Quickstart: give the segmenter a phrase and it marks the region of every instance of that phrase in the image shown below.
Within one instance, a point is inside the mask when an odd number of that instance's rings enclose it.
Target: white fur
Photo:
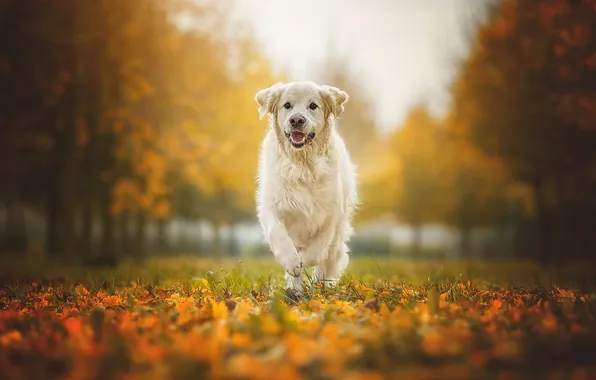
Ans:
[[[257,212],[266,240],[276,259],[286,271],[287,287],[300,291],[302,286],[302,267],[314,267],[313,276],[316,281],[327,281],[333,284],[342,276],[349,262],[347,241],[352,233],[351,220],[357,201],[355,170],[343,140],[336,130],[335,120],[343,111],[343,105],[349,96],[339,89],[328,86],[319,86],[311,82],[293,82],[285,84],[279,83],[258,92],[255,98],[258,104],[261,118],[269,114],[269,127],[261,148],[258,177],[257,202]],[[289,117],[297,114],[304,116],[307,120],[305,131],[316,133],[314,140],[299,149],[292,146],[285,134],[290,131]],[[313,102],[319,106],[314,111],[308,107]],[[291,102],[291,110],[284,107],[286,102]]]

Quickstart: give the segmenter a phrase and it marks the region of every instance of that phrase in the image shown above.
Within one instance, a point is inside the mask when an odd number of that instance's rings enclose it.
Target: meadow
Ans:
[[[2,266],[0,285],[0,366],[2,379],[167,379],[206,378],[229,379],[371,379],[394,378],[420,379],[459,378],[545,378],[588,379],[596,375],[595,286],[587,268],[546,273],[529,262],[501,262],[419,261],[354,258],[344,279],[336,288],[309,284],[300,298],[284,291],[281,270],[269,259],[199,259],[187,257],[171,259],[152,259],[142,265],[129,262],[112,269],[64,267],[42,262],[26,266],[15,262]]]

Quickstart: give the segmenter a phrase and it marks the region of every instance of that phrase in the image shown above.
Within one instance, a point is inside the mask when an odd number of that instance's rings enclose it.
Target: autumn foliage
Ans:
[[[540,260],[546,266],[566,260],[594,260],[594,247],[592,235],[596,212],[593,194],[596,188],[596,138],[594,62],[596,10],[592,1],[542,0],[504,0],[491,3],[486,16],[469,36],[470,53],[459,62],[459,71],[451,86],[452,104],[446,115],[435,115],[423,104],[415,104],[404,121],[392,134],[384,149],[392,153],[383,156],[385,170],[375,175],[363,197],[372,210],[383,210],[413,227],[414,252],[418,251],[420,223],[442,223],[454,227],[460,234],[460,253],[465,256],[471,255],[470,239],[471,231],[480,228],[504,230],[513,225],[518,230],[514,246],[499,248],[502,253],[515,251],[516,255]]]
[[[142,378],[147,379],[194,378],[241,379],[298,378],[378,379],[390,377],[425,378],[473,378],[523,376],[528,373],[540,377],[561,374],[574,379],[590,378],[596,374],[593,359],[595,344],[595,295],[585,287],[559,287],[525,263],[517,263],[519,270],[505,266],[495,275],[495,267],[475,266],[464,276],[456,272],[469,270],[459,264],[410,264],[356,260],[353,271],[335,289],[315,286],[306,289],[302,299],[287,296],[283,290],[280,272],[268,270],[270,262],[230,263],[230,262],[162,261],[151,264],[152,269],[120,268],[118,272],[70,272],[72,281],[46,275],[44,280],[24,282],[7,277],[0,287],[0,366],[4,377],[14,379]],[[499,285],[516,272],[516,285]],[[166,281],[150,280],[162,271]],[[432,276],[425,280],[415,277],[415,273]],[[486,277],[474,277],[469,273],[486,273]],[[537,275],[534,285],[529,277]]]
[[[593,192],[596,137],[594,130],[593,95],[596,90],[591,62],[596,41],[592,30],[596,16],[593,1],[511,1],[499,2],[492,11],[487,22],[473,39],[474,51],[464,63],[454,90],[456,115],[467,119],[470,141],[487,157],[500,160],[510,177],[530,189],[536,228],[536,257],[546,264],[573,257],[593,258],[593,245],[590,230],[594,220],[594,204],[589,193]]]
[[[49,254],[64,255],[116,257],[116,253],[144,256],[147,229],[152,226],[159,228],[160,239],[165,240],[166,224],[173,216],[209,220],[217,228],[252,212],[257,153],[264,126],[255,115],[253,96],[256,90],[284,78],[275,74],[247,33],[225,34],[234,30],[224,2],[160,1],[149,0],[80,2],[66,0],[57,2],[28,3],[0,1],[2,31],[0,61],[0,83],[3,89],[2,105],[3,125],[0,134],[0,173],[3,185],[0,196],[8,208],[9,251],[27,250],[22,208],[26,207],[43,216],[46,224],[45,248]],[[182,28],[177,22],[181,17],[192,21],[193,28]]]

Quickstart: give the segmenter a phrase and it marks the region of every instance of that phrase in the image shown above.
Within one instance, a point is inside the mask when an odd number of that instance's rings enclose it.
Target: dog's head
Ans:
[[[294,149],[300,149],[311,143],[318,135],[323,133],[325,128],[328,128],[328,118],[337,117],[344,112],[344,104],[348,99],[348,94],[335,87],[325,85],[321,86],[311,82],[291,82],[289,83],[277,83],[268,88],[261,90],[256,94],[255,99],[259,107],[260,120],[267,114],[273,115],[276,125]]]

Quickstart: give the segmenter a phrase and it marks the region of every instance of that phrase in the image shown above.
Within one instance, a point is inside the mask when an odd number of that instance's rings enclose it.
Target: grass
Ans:
[[[0,271],[0,379],[184,379],[189,378],[246,379],[253,378],[360,379],[405,378],[409,379],[500,378],[593,378],[596,374],[596,281],[587,267],[574,267],[545,272],[528,262],[498,262],[418,261],[353,258],[347,275],[335,289],[309,283],[300,299],[289,297],[283,289],[282,270],[270,259],[198,259],[190,258],[153,259],[142,265],[124,263],[115,269],[61,267],[47,262],[5,264]]]

